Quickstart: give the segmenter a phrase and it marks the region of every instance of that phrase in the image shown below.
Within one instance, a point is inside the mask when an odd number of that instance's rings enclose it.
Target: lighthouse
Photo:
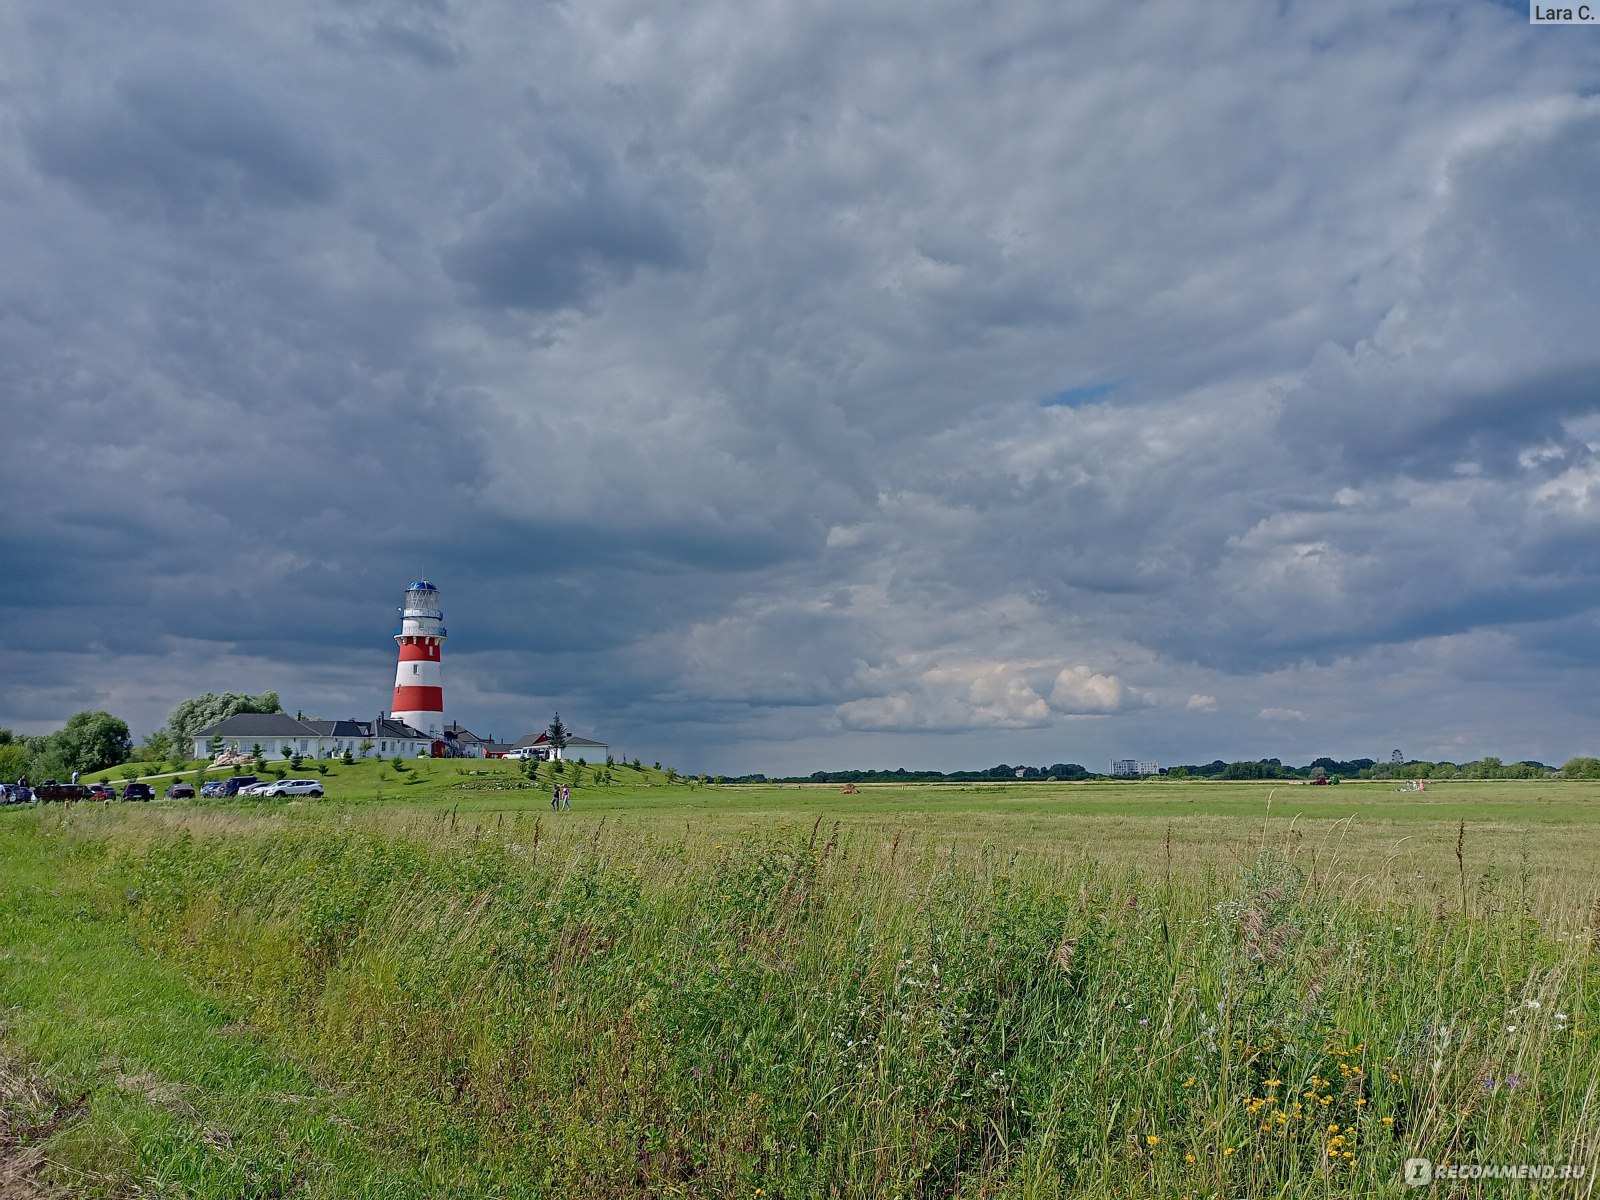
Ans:
[[[394,635],[399,651],[391,716],[435,738],[443,737],[444,719],[441,674],[441,648],[446,635],[437,587],[426,579],[411,583],[406,592],[401,623]]]

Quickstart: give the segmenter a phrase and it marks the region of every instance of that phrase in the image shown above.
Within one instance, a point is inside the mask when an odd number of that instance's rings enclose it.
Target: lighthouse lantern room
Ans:
[[[401,623],[394,635],[399,651],[391,716],[435,738],[442,737],[445,725],[441,682],[441,648],[446,635],[437,587],[426,579],[411,583],[406,592]]]

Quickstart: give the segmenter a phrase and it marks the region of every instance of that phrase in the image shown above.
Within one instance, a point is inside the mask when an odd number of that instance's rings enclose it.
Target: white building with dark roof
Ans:
[[[564,747],[558,750],[552,745],[547,732],[523,736],[516,744],[517,749],[531,751],[531,756],[543,760],[548,760],[557,758],[569,761],[581,759],[590,764],[604,764],[609,752],[609,746],[605,743],[568,734]]]
[[[240,713],[201,729],[194,734],[194,758],[210,758],[214,739],[220,739],[221,750],[260,754],[267,759],[286,758],[296,754],[311,758],[340,757],[347,751],[354,756],[375,758],[428,756],[433,752],[433,738],[397,719],[382,717],[369,721],[347,720],[313,720],[297,718],[284,713],[262,714]]]

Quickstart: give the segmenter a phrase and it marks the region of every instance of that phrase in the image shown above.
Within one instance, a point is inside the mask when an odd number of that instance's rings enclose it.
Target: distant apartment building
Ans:
[[[1115,777],[1135,777],[1153,775],[1158,775],[1161,769],[1159,763],[1152,760],[1120,759],[1112,761],[1110,774]]]

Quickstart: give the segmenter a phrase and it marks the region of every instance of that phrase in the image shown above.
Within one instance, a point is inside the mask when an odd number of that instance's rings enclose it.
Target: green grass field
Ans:
[[[1588,1195],[1597,1165],[1595,1051],[1600,784],[1449,784],[1398,794],[1390,784],[1298,785],[1188,783],[794,787],[712,787],[619,768],[608,786],[587,775],[561,813],[509,763],[327,763],[327,800],[88,805],[0,811],[0,1187],[62,1187],[86,1195],[263,1196],[1400,1196],[1402,1161],[1580,1163],[1590,1175],[1545,1194]]]

